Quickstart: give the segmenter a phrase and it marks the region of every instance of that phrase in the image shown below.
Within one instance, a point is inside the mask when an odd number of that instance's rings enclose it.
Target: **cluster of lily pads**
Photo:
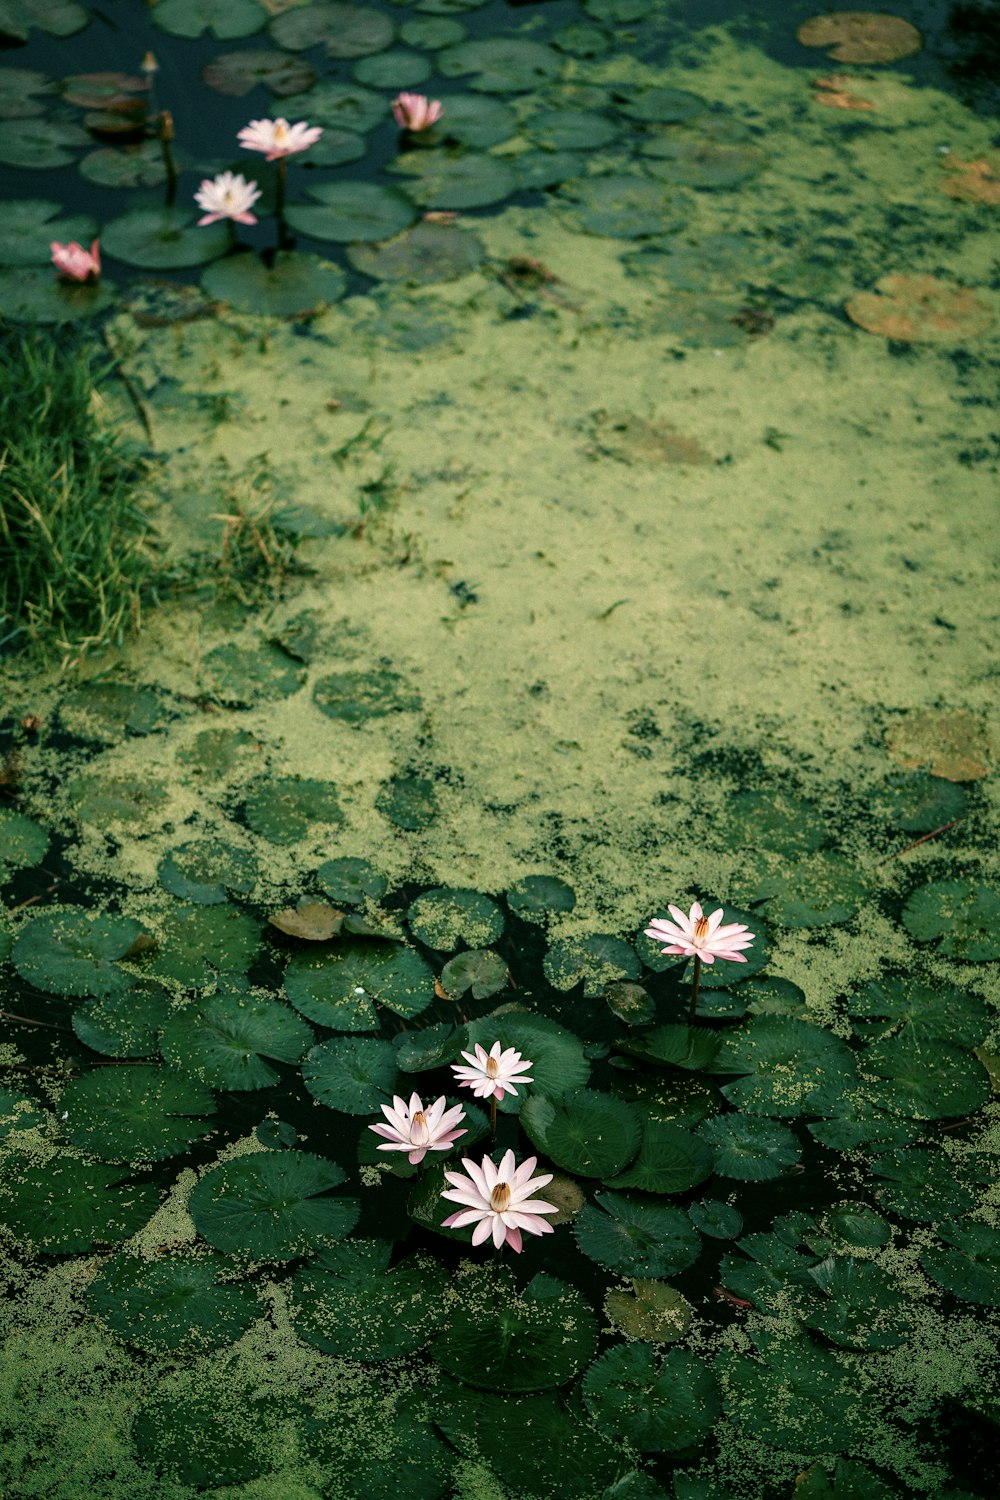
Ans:
[[[910,1495],[912,1439],[892,1374],[896,1356],[920,1360],[928,1314],[948,1321],[1000,1307],[1000,1234],[984,1209],[989,1166],[974,1141],[997,1065],[986,1044],[996,1020],[975,991],[975,965],[998,955],[996,891],[953,873],[914,886],[901,913],[910,938],[955,971],[889,966],[845,995],[837,1030],[818,1024],[800,987],[769,974],[772,927],[821,929],[851,921],[853,893],[817,812],[786,790],[740,794],[731,816],[766,871],[749,912],[718,903],[676,908],[636,935],[573,935],[574,891],[556,874],[528,873],[499,898],[471,889],[398,890],[362,856],[342,849],[304,875],[297,905],[268,903],[253,849],[288,843],[298,804],[259,799],[248,843],[195,835],[165,845],[154,890],[141,903],[110,883],[94,906],[72,885],[71,846],[33,810],[0,809],[5,1012],[33,1067],[8,1069],[0,1105],[0,1222],[36,1276],[54,1257],[79,1256],[82,1312],[144,1358],[146,1391],[131,1432],[138,1463],[178,1485],[226,1485],[273,1473],[289,1431],[339,1494],[442,1500],[462,1463],[486,1463],[513,1495],[701,1500],[734,1494],[716,1464],[720,1423],[773,1450],[774,1494],[814,1497]],[[263,1390],[239,1361],[265,1320],[265,1284],[315,1362],[308,1389]],[[100,684],[66,695],[62,725],[158,733],[158,703]],[[928,829],[970,793],[915,772],[888,779],[877,812],[899,829]],[[181,1234],[151,1243],[148,1225],[183,1182]],[[971,1417],[988,1399],[973,1368],[957,1393]],[[920,1441],[930,1472],[942,1464],[931,1425]],[[379,1414],[378,1460],[371,1462],[372,1413]],[[911,1456],[893,1468],[893,1439]]]

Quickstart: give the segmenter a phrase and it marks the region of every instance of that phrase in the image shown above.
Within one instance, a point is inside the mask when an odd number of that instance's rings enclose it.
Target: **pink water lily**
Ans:
[[[711,965],[717,958],[733,962],[747,962],[741,950],[751,947],[756,935],[745,925],[737,923],[722,925],[723,908],[718,908],[709,917],[704,916],[701,905],[696,900],[687,915],[679,908],[673,905],[667,907],[674,922],[655,917],[644,931],[651,939],[668,944],[660,951],[666,954],[686,955]]]
[[[442,1198],[457,1202],[462,1207],[443,1221],[442,1227],[461,1228],[475,1224],[471,1244],[480,1245],[492,1235],[494,1245],[499,1249],[506,1241],[517,1254],[522,1250],[522,1230],[534,1236],[552,1232],[552,1226],[541,1216],[558,1212],[557,1206],[530,1195],[552,1181],[552,1174],[532,1175],[537,1162],[537,1157],[527,1158],[518,1168],[513,1150],[507,1150],[497,1167],[488,1155],[479,1165],[468,1159],[462,1159],[466,1174],[446,1170],[444,1175],[452,1186],[440,1194]]]
[[[306,150],[320,139],[323,133],[322,127],[311,127],[304,121],[291,124],[285,119],[280,117],[274,120],[270,119],[253,120],[238,132],[238,140],[244,149],[264,153],[267,161],[273,161]]]
[[[502,1099],[505,1093],[518,1094],[515,1084],[533,1082],[532,1078],[521,1070],[533,1066],[532,1062],[523,1058],[515,1048],[501,1049],[501,1043],[497,1040],[488,1053],[479,1043],[475,1044],[475,1053],[461,1052],[470,1066],[451,1064],[452,1070],[461,1087],[471,1088],[475,1097]]]
[[[388,1122],[368,1126],[372,1131],[385,1137],[387,1142],[378,1146],[379,1151],[407,1151],[409,1162],[414,1165],[419,1164],[427,1152],[447,1150],[459,1136],[468,1132],[452,1128],[466,1116],[461,1104],[448,1109],[446,1097],[441,1096],[425,1110],[420,1097],[414,1092],[408,1104],[399,1096],[394,1096],[392,1108],[382,1104],[381,1109]]]
[[[249,210],[262,194],[255,181],[248,181],[241,175],[226,171],[211,179],[204,179],[195,197],[196,204],[206,212],[198,221],[199,226],[211,224],[226,219],[248,225],[258,223],[257,218]]]
[[[392,103],[392,112],[398,127],[412,133],[417,133],[428,129],[440,119],[444,111],[442,103],[419,94],[401,92]]]
[[[77,283],[94,283],[100,278],[101,266],[98,241],[95,237],[89,251],[75,241],[65,245],[58,242],[50,242],[51,261],[62,279]]]

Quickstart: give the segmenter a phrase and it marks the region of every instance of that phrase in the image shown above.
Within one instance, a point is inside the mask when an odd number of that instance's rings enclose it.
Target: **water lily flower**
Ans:
[[[475,1224],[471,1244],[479,1245],[492,1235],[494,1245],[499,1249],[506,1241],[517,1254],[522,1250],[522,1229],[534,1236],[552,1232],[552,1226],[541,1216],[558,1212],[557,1206],[530,1196],[552,1180],[552,1173],[531,1177],[538,1159],[532,1155],[517,1168],[513,1150],[507,1150],[497,1167],[488,1155],[479,1165],[468,1159],[463,1159],[465,1174],[446,1170],[444,1175],[453,1186],[439,1195],[464,1206],[443,1221],[442,1227],[460,1228]]]
[[[400,1096],[394,1096],[392,1108],[386,1105],[380,1106],[389,1123],[370,1125],[369,1129],[385,1137],[387,1142],[378,1146],[379,1151],[408,1151],[409,1162],[414,1165],[419,1164],[427,1152],[447,1150],[459,1136],[468,1132],[452,1128],[466,1115],[460,1104],[448,1110],[446,1098],[441,1096],[425,1110],[420,1097],[414,1092],[408,1106]]]
[[[718,908],[709,917],[704,916],[701,905],[696,900],[687,915],[675,905],[667,906],[674,922],[655,917],[644,931],[651,939],[668,944],[660,952],[689,956],[710,965],[718,958],[734,962],[747,962],[741,950],[751,947],[755,936],[746,925],[737,923],[722,925],[723,908]]]
[[[238,132],[238,139],[244,149],[264,153],[267,161],[277,160],[307,149],[319,140],[323,133],[322,127],[312,127],[303,121],[292,125],[285,119],[280,117],[275,120],[268,119],[254,120]]]
[[[95,238],[92,243],[89,252],[76,241],[65,245],[58,242],[50,242],[51,260],[61,278],[67,281],[79,283],[96,283],[100,276],[101,268],[99,249],[99,240]]]
[[[226,171],[211,179],[204,179],[199,190],[194,196],[199,207],[207,212],[198,221],[199,226],[211,224],[227,218],[241,224],[254,224],[258,222],[256,216],[248,210],[262,194],[255,181],[248,181],[241,175]]]
[[[392,111],[398,127],[411,133],[417,133],[428,129],[440,119],[444,111],[442,103],[419,94],[401,92],[392,103]]]
[[[497,1040],[488,1053],[480,1044],[476,1043],[474,1053],[461,1052],[470,1066],[450,1065],[461,1087],[470,1087],[476,1097],[502,1099],[505,1093],[517,1095],[518,1091],[514,1084],[533,1082],[532,1078],[521,1070],[533,1065],[531,1061],[523,1059],[519,1052],[513,1047],[501,1051],[501,1043]]]

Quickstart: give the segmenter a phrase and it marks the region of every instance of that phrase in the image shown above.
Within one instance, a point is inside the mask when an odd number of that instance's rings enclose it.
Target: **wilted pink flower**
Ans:
[[[304,121],[291,125],[285,118],[253,120],[238,132],[238,140],[245,149],[264,153],[268,162],[305,150],[317,142],[323,134],[323,127],[311,127]]]
[[[507,1241],[516,1253],[522,1250],[521,1230],[536,1235],[552,1232],[552,1227],[541,1215],[559,1212],[555,1205],[531,1197],[531,1193],[552,1181],[552,1173],[531,1178],[538,1159],[530,1156],[516,1169],[514,1152],[508,1149],[497,1168],[487,1155],[479,1165],[466,1158],[462,1163],[468,1175],[446,1170],[444,1175],[453,1187],[440,1193],[442,1197],[464,1206],[444,1220],[442,1227],[461,1228],[473,1224],[472,1245],[479,1245],[492,1235],[494,1245],[499,1248]]]
[[[719,908],[708,917],[704,916],[701,905],[694,901],[687,916],[675,905],[667,906],[674,922],[658,918],[653,919],[644,934],[655,940],[667,943],[661,952],[695,957],[710,965],[718,958],[734,962],[747,962],[740,950],[751,947],[755,937],[746,925],[735,923],[720,926],[724,908]]]
[[[393,116],[400,128],[412,133],[420,132],[429,128],[439,120],[444,112],[441,101],[431,100],[422,95],[405,92],[401,92],[392,103]]]
[[[446,1099],[443,1095],[425,1110],[420,1097],[413,1093],[408,1106],[400,1096],[394,1096],[393,1107],[382,1105],[382,1110],[389,1123],[369,1126],[371,1130],[387,1138],[387,1143],[376,1148],[385,1151],[408,1151],[410,1164],[418,1164],[429,1150],[447,1150],[459,1136],[468,1132],[452,1128],[466,1115],[460,1105],[448,1109]]]
[[[475,1097],[502,1099],[506,1092],[516,1096],[518,1091],[514,1084],[533,1082],[532,1078],[519,1070],[532,1066],[531,1060],[525,1060],[514,1047],[501,1051],[501,1043],[497,1040],[488,1053],[480,1044],[476,1043],[474,1053],[461,1053],[471,1066],[451,1065],[460,1086],[472,1088]]]
[[[99,251],[99,240],[94,238],[89,252],[75,241],[65,245],[55,242],[50,243],[51,261],[62,278],[68,281],[80,283],[95,283],[100,277],[101,267]]]
[[[199,190],[194,196],[198,206],[207,211],[198,222],[199,226],[210,224],[227,218],[242,224],[254,224],[258,222],[256,216],[248,210],[262,194],[255,181],[247,181],[242,175],[226,171],[211,179],[204,179]]]

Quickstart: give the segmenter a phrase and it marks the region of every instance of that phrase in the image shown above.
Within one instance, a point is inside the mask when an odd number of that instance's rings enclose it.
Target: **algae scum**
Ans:
[[[351,5],[161,0],[148,8],[0,0],[0,158],[6,189],[0,256],[5,372],[3,696],[0,700],[0,1250],[7,1288],[0,1367],[0,1492],[6,1500],[663,1500],[989,1500],[997,1493],[1000,1023],[996,667],[996,157],[985,11],[912,4],[894,18],[639,0]],[[443,1169],[510,1149],[553,1175],[554,1233],[499,1252],[444,1229]],[[693,1023],[690,968],[642,935],[650,919],[698,899],[755,933],[747,963],[705,966]],[[465,1136],[417,1166],[377,1148],[381,1104],[412,1093],[466,1105]],[[497,1131],[449,1071],[462,1052],[498,1040],[530,1059],[532,1081],[500,1104]],[[259,181],[259,225],[197,227],[192,193],[222,169]],[[280,170],[235,145],[248,119],[279,115],[324,126],[321,142]],[[53,279],[48,244],[101,238],[103,280],[74,288]],[[401,140],[389,104],[401,88],[444,100],[440,126]]]

